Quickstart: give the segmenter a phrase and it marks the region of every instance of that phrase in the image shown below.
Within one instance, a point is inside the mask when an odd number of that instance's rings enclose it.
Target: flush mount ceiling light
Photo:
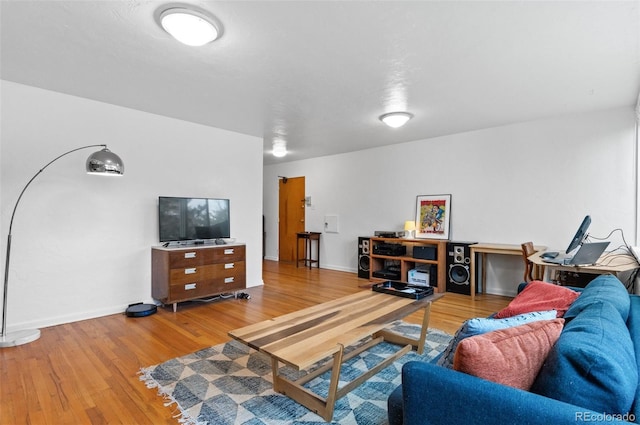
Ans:
[[[401,127],[413,117],[413,115],[407,112],[390,112],[392,113],[387,113],[380,116],[379,119],[383,122],[390,127],[395,128]]]
[[[272,148],[273,146],[272,154],[276,157],[283,157],[287,154],[286,143],[284,140],[276,139],[273,142]]]
[[[171,8],[162,12],[159,17],[159,22],[163,29],[177,40],[189,46],[201,46],[216,40],[222,33],[222,26],[216,22],[214,18],[193,10],[185,8]]]

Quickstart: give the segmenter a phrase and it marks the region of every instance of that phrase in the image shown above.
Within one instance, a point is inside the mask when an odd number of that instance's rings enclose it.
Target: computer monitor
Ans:
[[[575,235],[567,248],[566,253],[568,254],[579,246],[583,242],[587,235],[587,231],[591,223],[591,219],[588,214],[583,220]]]

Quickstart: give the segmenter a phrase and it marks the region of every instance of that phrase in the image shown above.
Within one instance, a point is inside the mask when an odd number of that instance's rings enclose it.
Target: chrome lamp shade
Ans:
[[[97,174],[120,175],[124,174],[124,165],[120,157],[105,147],[102,150],[95,152],[89,156],[86,162],[86,172],[92,174]]]

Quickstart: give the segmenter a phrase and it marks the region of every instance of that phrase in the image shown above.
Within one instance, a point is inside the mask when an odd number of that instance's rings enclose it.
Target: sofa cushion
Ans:
[[[634,346],[636,361],[636,366],[640,371],[640,296],[636,295],[629,295],[630,305],[629,316],[627,320],[627,324],[630,336]],[[640,382],[636,390],[636,394],[634,398],[634,402],[631,409],[631,413],[635,415],[636,421],[640,420]],[[640,373],[639,375],[639,382],[640,380]]]
[[[619,313],[622,319],[626,321],[629,314],[630,305],[629,294],[627,290],[617,277],[611,275],[601,275],[590,282],[564,315],[565,320],[569,320],[575,317],[588,306],[594,302],[601,301],[611,303]]]
[[[531,389],[532,392],[599,412],[611,414],[624,414],[630,411],[638,383],[638,371],[632,342],[626,324],[612,304],[601,301],[591,303],[582,310],[580,314],[567,323],[560,337],[547,358]]]
[[[564,319],[553,319],[530,323],[523,325],[487,333],[467,338],[460,342],[456,351],[454,359],[454,369],[463,372],[491,381],[521,389],[528,390],[531,386],[551,348],[558,338],[563,328]]]
[[[540,281],[532,281],[510,302],[508,306],[496,313],[495,318],[503,318],[536,311],[557,310],[557,317],[562,317],[569,307],[579,295],[579,293],[568,288]]]
[[[555,310],[548,310],[550,311],[532,312],[502,319],[484,318],[477,318],[466,320],[458,330],[437,362],[438,365],[449,368],[453,368],[453,361],[456,349],[461,340],[473,336],[497,330],[518,326],[540,320],[549,320],[555,318],[557,314]]]

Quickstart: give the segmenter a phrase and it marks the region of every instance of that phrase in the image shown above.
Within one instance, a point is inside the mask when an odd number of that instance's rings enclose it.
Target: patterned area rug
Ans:
[[[176,415],[181,423],[192,424],[231,425],[309,425],[326,423],[322,418],[286,396],[274,392],[272,388],[271,363],[269,357],[235,341],[212,347],[150,367],[141,369],[141,379],[150,388],[157,388],[160,395],[167,399],[167,405],[175,405],[177,409]],[[401,369],[403,364],[412,360],[428,361],[443,351],[451,339],[450,335],[435,329],[429,329],[423,356],[411,351],[336,402],[332,424],[382,425],[387,423],[387,397],[401,382]],[[377,364],[381,360],[398,350],[399,346],[383,342],[346,362],[341,369],[341,386]],[[304,385],[321,396],[326,396],[330,374],[327,372]],[[399,321],[392,325],[393,331],[418,338],[420,326]],[[304,373],[284,366],[281,373],[290,378],[300,377]]]

